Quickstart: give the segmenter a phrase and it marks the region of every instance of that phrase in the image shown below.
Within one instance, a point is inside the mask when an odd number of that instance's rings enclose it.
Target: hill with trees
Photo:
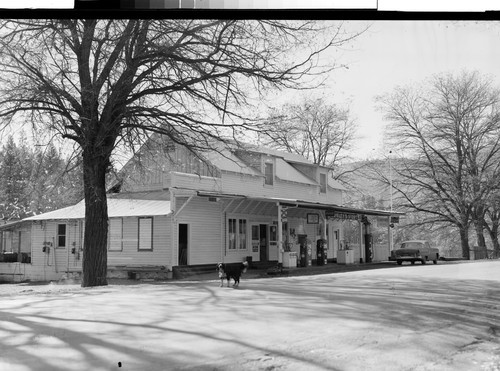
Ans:
[[[81,167],[72,160],[67,158],[52,144],[43,147],[30,145],[25,139],[20,139],[17,143],[13,136],[9,136],[0,150],[0,219],[5,222],[20,219],[74,204],[83,198],[83,185]]]

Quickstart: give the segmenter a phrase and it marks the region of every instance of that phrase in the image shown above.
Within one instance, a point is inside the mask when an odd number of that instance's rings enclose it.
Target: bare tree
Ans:
[[[310,160],[315,164],[337,169],[339,165],[347,156],[355,137],[356,127],[354,120],[350,116],[348,109],[339,107],[323,98],[316,99],[306,99],[299,104],[287,104],[278,109],[274,109],[269,119],[273,129],[266,132],[267,139],[263,139],[265,145],[289,152],[299,154]],[[342,179],[342,172],[337,172],[334,177]]]
[[[116,148],[125,142],[134,143],[152,133],[161,133],[180,145],[201,150],[212,147],[213,142],[224,142],[224,137],[236,137],[245,130],[261,130],[258,120],[240,114],[250,95],[258,95],[267,88],[295,88],[299,83],[309,85],[320,83],[321,75],[334,67],[318,65],[318,54],[329,48],[341,45],[357,35],[345,34],[342,24],[307,22],[224,20],[86,20],[24,20],[2,21],[1,32],[0,116],[6,126],[17,114],[38,128],[43,127],[77,143],[81,151],[83,162],[86,215],[82,286],[106,285],[107,253],[106,249],[108,217],[106,200],[105,177],[110,167],[110,159]]]
[[[476,73],[463,72],[460,76],[444,75],[436,76],[429,85],[419,90],[399,88],[391,95],[380,97],[379,101],[390,123],[389,132],[394,147],[401,156],[395,163],[396,180],[393,184],[404,201],[405,206],[415,211],[424,212],[427,216],[423,223],[449,223],[457,226],[460,232],[463,256],[469,259],[469,227],[471,223],[475,226],[478,243],[484,244],[483,229],[488,200],[490,195],[498,190],[499,184],[500,117],[498,112],[499,91],[491,85],[490,81]]]
[[[499,227],[500,229],[500,197],[499,193],[495,193],[489,198],[488,207],[485,214],[485,221],[484,225],[489,235],[493,245],[494,255],[496,258],[500,258]]]
[[[280,108],[275,110],[269,120],[273,125],[273,130],[267,132],[269,139],[265,144],[290,152],[299,154],[309,159],[317,165],[332,167],[345,157],[355,135],[356,125],[349,115],[348,109],[338,107],[334,104],[326,102],[324,98],[317,99],[306,99],[302,103],[293,105],[287,104]]]

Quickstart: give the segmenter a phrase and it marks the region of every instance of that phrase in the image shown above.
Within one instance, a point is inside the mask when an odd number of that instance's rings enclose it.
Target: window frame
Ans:
[[[154,223],[154,218],[152,217],[138,217],[138,237],[137,250],[140,251],[153,251]],[[146,220],[150,220],[150,242],[149,247],[143,247],[141,243],[141,221],[145,221]]]
[[[56,237],[57,245],[54,247],[62,249],[67,248],[67,246],[68,238],[67,240],[68,234],[68,228],[67,223],[57,223],[56,226]],[[63,226],[64,226],[64,234],[61,234],[60,231],[60,227]],[[65,238],[64,239],[64,245],[62,245],[60,244],[61,240],[61,237]]]
[[[237,218],[228,218],[227,221],[227,242],[228,250],[231,251],[237,251],[237,238],[238,234],[237,231],[238,225]]]
[[[327,192],[327,174],[323,173],[320,173],[320,177],[319,181],[320,187],[320,194],[326,194]]]
[[[239,251],[244,250],[244,251],[248,250],[248,220],[245,218],[241,218],[239,219],[238,220],[238,245],[239,243],[238,249]],[[243,234],[241,230],[242,226],[244,228],[244,232]],[[243,243],[244,247],[241,247]]]
[[[226,224],[227,231],[226,235],[227,247],[229,252],[248,251],[249,247],[249,241],[248,243],[249,233],[249,222],[247,218],[233,217],[228,217]],[[244,231],[243,235],[241,232],[241,228],[243,225]],[[230,237],[232,233],[234,236]]]
[[[275,166],[273,161],[264,161],[264,185],[270,187],[274,186],[275,170]],[[268,166],[272,168],[271,169],[270,175],[267,170],[268,170]]]

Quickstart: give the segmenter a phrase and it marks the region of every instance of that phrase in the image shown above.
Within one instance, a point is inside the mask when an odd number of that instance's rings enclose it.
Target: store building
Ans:
[[[355,263],[386,260],[390,254],[389,244],[380,245],[373,241],[371,230],[374,224],[389,223],[389,217],[400,214],[386,211],[358,209],[343,206],[343,187],[333,179],[330,169],[313,164],[301,156],[252,146],[199,153],[190,152],[183,147],[169,143],[145,146],[122,170],[120,180],[111,184],[108,199],[109,224],[108,265],[110,274],[140,269],[168,273],[176,267],[244,261],[276,263],[288,268],[327,263]],[[0,226],[2,249],[0,268],[0,279],[9,281],[32,280],[55,280],[65,275],[81,272],[84,219],[84,201],[77,205],[28,218],[18,222]],[[351,233],[345,234],[347,224]]]

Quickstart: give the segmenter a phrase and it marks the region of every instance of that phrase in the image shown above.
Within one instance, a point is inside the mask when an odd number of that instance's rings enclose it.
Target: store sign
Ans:
[[[282,208],[281,211],[281,216],[280,214],[281,221],[282,223],[286,223],[288,221],[287,218],[287,208]]]
[[[260,241],[258,240],[252,240],[252,252],[259,252]]]
[[[357,220],[355,221],[361,220],[361,215],[359,214],[355,214],[343,212],[331,211],[326,211],[325,214],[326,218],[329,219],[349,220]]]

